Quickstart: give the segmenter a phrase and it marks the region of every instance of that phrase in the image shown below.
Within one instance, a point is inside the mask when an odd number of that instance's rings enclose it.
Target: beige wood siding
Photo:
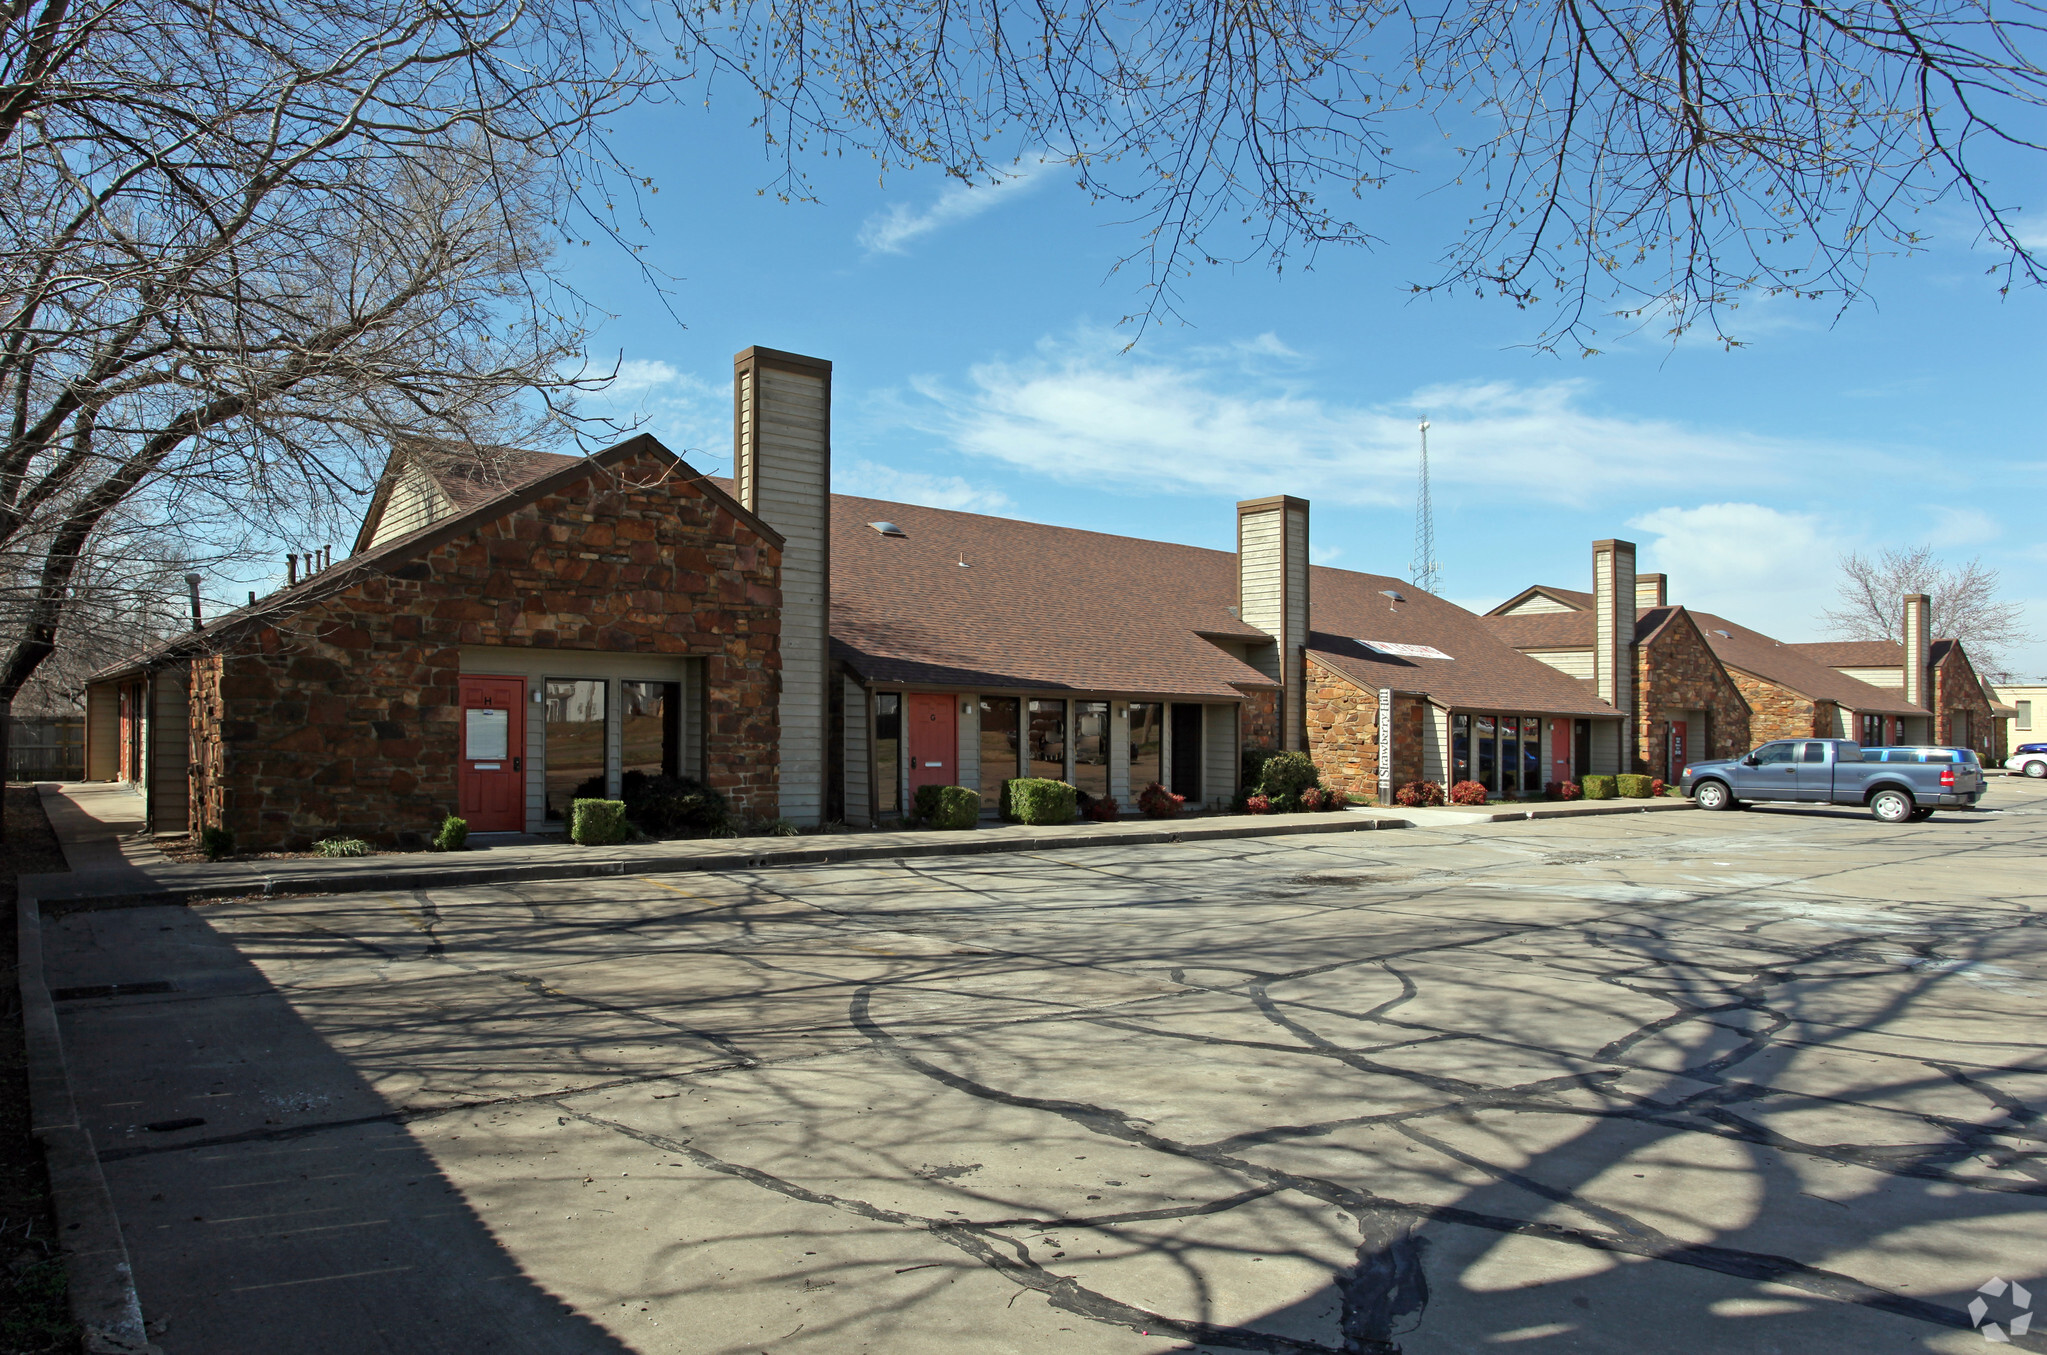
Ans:
[[[1450,727],[1450,711],[1431,704],[1424,707],[1422,779],[1435,782],[1447,788],[1450,783],[1449,749],[1451,740]]]
[[[1126,812],[1133,808],[1132,788],[1130,784],[1130,721],[1127,701],[1118,700],[1111,703],[1109,765],[1109,794]]]
[[[84,772],[87,780],[118,780],[119,772],[118,687],[110,682],[87,687],[86,698],[86,761]]]
[[[416,466],[408,464],[401,471],[392,486],[369,544],[370,549],[410,534],[454,513],[453,504],[425,472]]]
[[[782,613],[779,641],[782,687],[779,705],[779,793],[781,815],[803,826],[817,825],[823,815],[827,718],[829,599],[828,565],[830,389],[827,373],[769,365],[757,359],[739,372],[737,481],[743,502],[785,538],[780,578]]]
[[[1247,654],[1245,660],[1281,686],[1279,741],[1281,748],[1298,749],[1305,746],[1305,650],[1310,618],[1309,523],[1308,504],[1295,498],[1277,497],[1238,504],[1239,573],[1239,618],[1274,638],[1274,646]]]
[[[154,833],[183,833],[189,831],[189,766],[188,762],[190,718],[186,671],[174,668],[157,673],[151,682],[150,742],[148,774],[150,830]]]
[[[1305,648],[1309,632],[1309,522],[1307,510],[1290,506],[1285,514],[1286,558],[1286,615],[1284,727],[1282,733],[1282,746],[1297,750],[1306,748],[1305,723],[1306,715]]]
[[[953,783],[978,792],[980,784],[980,767],[981,745],[979,717],[980,717],[979,697],[970,694],[956,696],[960,706],[957,722],[956,772]]]
[[[1620,772],[1620,722],[1611,720],[1594,720],[1591,729],[1589,774],[1611,775]]]
[[[1236,794],[1239,769],[1238,723],[1239,709],[1235,704],[1210,704],[1204,707],[1204,748],[1203,795],[1206,803],[1214,807],[1226,803]]]
[[[871,784],[871,714],[868,695],[864,687],[849,678],[843,678],[843,750],[845,822],[858,826],[871,825],[873,818]]]
[[[1282,515],[1276,511],[1245,514],[1240,521],[1240,618],[1246,623],[1279,638],[1282,631],[1283,562],[1282,557]],[[1248,662],[1273,681],[1282,681],[1281,660],[1276,648],[1259,647],[1245,656]]]
[[[1590,680],[1594,677],[1594,651],[1589,648],[1573,649],[1532,649],[1521,651],[1529,656],[1575,678]]]
[[[1836,671],[1872,686],[1885,689],[1900,690],[1905,686],[1903,666],[1886,666],[1882,667],[1839,667]]]
[[[1566,613],[1575,610],[1547,596],[1538,594],[1530,597],[1506,610],[1502,615],[1532,615]]]

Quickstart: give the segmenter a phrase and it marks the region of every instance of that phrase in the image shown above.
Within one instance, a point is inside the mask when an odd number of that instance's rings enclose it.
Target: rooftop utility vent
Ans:
[[[867,525],[878,533],[886,537],[907,538],[908,532],[892,522],[884,521],[871,522]]]
[[[1404,601],[1406,600],[1403,594],[1396,590],[1381,590],[1381,594],[1396,602]]]
[[[1721,629],[1715,629],[1713,633],[1723,638],[1732,638],[1731,632]]]

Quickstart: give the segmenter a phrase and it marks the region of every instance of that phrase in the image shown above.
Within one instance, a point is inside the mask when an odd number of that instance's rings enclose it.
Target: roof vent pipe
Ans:
[[[203,620],[199,588],[202,577],[196,573],[187,573],[184,577],[189,592],[192,631],[203,631]]]

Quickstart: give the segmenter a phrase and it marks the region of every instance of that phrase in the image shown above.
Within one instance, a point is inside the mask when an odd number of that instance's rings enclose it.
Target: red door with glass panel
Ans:
[[[941,693],[910,693],[907,698],[909,721],[909,787],[912,796],[920,785],[958,785],[958,745],[955,696]]]
[[[460,678],[461,729],[458,768],[458,811],[473,832],[518,831],[525,829],[523,760],[525,683],[522,678],[466,677]]]

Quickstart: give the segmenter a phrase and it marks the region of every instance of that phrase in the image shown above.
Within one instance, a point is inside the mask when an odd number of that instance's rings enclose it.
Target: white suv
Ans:
[[[2004,765],[2007,770],[2036,779],[2047,778],[2047,743],[2027,743],[2019,746],[2012,756],[2008,758]]]

